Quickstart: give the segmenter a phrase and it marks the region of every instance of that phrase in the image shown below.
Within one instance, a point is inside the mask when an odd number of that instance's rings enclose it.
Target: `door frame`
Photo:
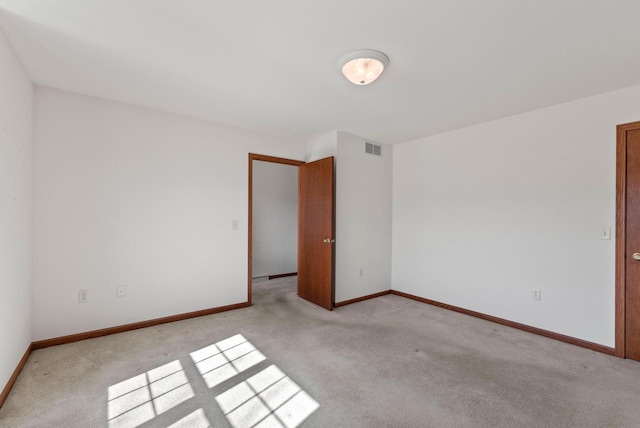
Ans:
[[[252,212],[253,204],[253,160],[295,166],[297,167],[307,162],[302,161],[265,155],[250,153],[248,155],[248,286],[248,294],[247,301],[250,306],[252,303],[252,224],[253,216]]]
[[[617,128],[616,151],[616,234],[615,257],[615,355],[624,359],[626,355],[625,321],[626,321],[626,207],[627,185],[626,181],[627,161],[627,131],[640,129],[640,121],[618,125]]]

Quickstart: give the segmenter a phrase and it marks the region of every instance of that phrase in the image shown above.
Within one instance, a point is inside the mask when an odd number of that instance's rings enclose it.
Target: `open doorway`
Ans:
[[[255,154],[249,154],[249,193],[248,292],[248,300],[251,305],[254,284],[264,287],[266,281],[295,276],[297,272],[298,206],[298,166],[305,163],[301,161]]]

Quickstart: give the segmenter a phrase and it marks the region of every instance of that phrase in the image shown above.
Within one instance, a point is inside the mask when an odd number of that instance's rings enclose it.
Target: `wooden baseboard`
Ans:
[[[19,362],[11,377],[9,379],[6,385],[0,394],[0,408],[3,405],[17,379],[24,367],[33,349],[33,344],[30,344],[22,358]]]
[[[294,272],[290,273],[281,274],[273,275],[268,275],[268,279],[270,280],[280,278],[295,276],[297,276],[297,272]]]
[[[158,325],[193,318],[252,306],[247,302],[208,309],[186,313],[160,318],[139,322],[80,333],[32,342],[32,349],[38,349],[75,342],[87,339],[100,337],[104,336]]]
[[[613,348],[591,342],[542,329],[485,314],[443,303],[424,298],[394,290],[390,290],[391,294],[403,297],[420,302],[446,309],[485,320],[553,339],[613,356],[615,355],[615,349]]]
[[[334,306],[337,307],[345,306],[351,304],[367,300],[386,295],[390,294],[392,292],[388,290],[380,292],[348,300],[339,302],[336,302]]]

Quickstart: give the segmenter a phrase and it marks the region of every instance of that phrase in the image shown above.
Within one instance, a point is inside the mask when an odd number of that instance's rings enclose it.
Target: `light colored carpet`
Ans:
[[[205,427],[246,426],[368,427],[640,427],[640,363],[612,357],[391,295],[343,307],[330,313],[296,297],[294,278],[255,282],[253,307],[36,351],[32,355],[0,413],[0,427]]]

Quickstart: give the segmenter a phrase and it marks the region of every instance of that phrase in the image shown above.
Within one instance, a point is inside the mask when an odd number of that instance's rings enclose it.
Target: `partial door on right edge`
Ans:
[[[619,209],[624,209],[624,221],[618,227],[623,226],[624,233],[616,237],[621,241],[618,247],[618,259],[617,273],[621,279],[623,290],[618,289],[618,305],[619,317],[624,317],[624,338],[624,344],[616,343],[624,348],[624,357],[640,361],[640,122],[618,126],[618,168],[623,170],[618,172],[619,187],[618,192],[622,191],[622,201],[619,200]],[[621,162],[621,156],[627,162]]]

